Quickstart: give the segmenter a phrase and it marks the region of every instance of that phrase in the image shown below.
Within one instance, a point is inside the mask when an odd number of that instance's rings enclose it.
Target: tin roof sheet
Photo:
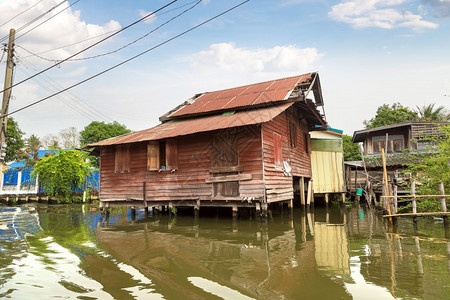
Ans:
[[[218,111],[241,108],[256,105],[286,100],[290,95],[293,89],[303,83],[311,82],[313,78],[313,73],[301,75],[269,81],[233,88],[217,91],[204,93],[197,97],[193,103],[182,107],[168,116],[170,118],[178,117],[196,114],[203,114]]]
[[[262,108],[258,108],[246,111],[240,111],[230,115],[226,114],[218,114],[205,116],[194,118],[177,120],[173,120],[163,123],[152,128],[109,139],[87,145],[87,147],[93,147],[131,143],[156,140],[216,130],[234,127],[264,123],[270,121],[291,106],[293,101],[274,106]]]

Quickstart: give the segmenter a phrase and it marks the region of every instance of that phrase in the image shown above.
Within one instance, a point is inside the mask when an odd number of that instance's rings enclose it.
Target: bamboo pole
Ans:
[[[447,212],[446,202],[446,198],[445,197],[441,197],[441,204],[442,212]],[[439,183],[440,193],[441,195],[445,195],[444,183],[442,182]],[[446,216],[443,217],[443,222],[445,227],[448,227],[448,217]]]
[[[384,148],[381,149],[382,157],[383,171],[384,175],[385,187],[386,195],[390,195],[389,191],[388,182],[386,165],[386,161],[385,157]],[[388,204],[387,206],[388,210],[388,214],[391,215],[390,198],[386,198],[388,199]],[[389,217],[389,221],[392,228],[393,222],[392,217]]]

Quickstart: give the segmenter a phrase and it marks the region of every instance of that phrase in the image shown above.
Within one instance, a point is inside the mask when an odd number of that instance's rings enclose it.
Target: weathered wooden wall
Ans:
[[[311,169],[309,139],[308,129],[306,123],[299,121],[301,118],[295,109],[291,108],[268,122],[263,124],[262,128],[264,164],[264,179],[268,203],[293,199],[293,176],[311,178]],[[275,165],[277,147],[275,141],[277,135],[281,136],[282,161],[286,161],[292,169],[291,174],[285,174],[283,165]],[[295,147],[291,147],[289,122],[293,123],[295,127]]]
[[[173,173],[170,169],[159,172],[155,170],[147,171],[147,142],[130,144],[130,172],[115,173],[115,147],[111,146],[102,148],[101,158],[100,199],[106,201],[133,199],[144,199],[144,181],[145,183],[145,201],[213,200],[213,183],[207,183],[207,179],[212,177],[211,171],[211,145],[213,136],[216,132],[211,133],[204,133],[176,138],[178,167]],[[245,197],[251,197],[257,200],[263,200],[264,192],[262,169],[260,125],[240,127],[237,130],[237,140],[238,162],[240,168],[239,175],[245,175],[247,179],[239,182],[239,197],[230,200],[239,200]],[[215,200],[228,200],[223,197]]]
[[[311,153],[313,188],[315,193],[338,193],[345,192],[346,190],[344,179],[344,173],[343,152],[312,151]]]

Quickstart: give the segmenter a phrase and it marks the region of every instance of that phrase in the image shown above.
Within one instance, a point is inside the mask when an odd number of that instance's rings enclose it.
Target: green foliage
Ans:
[[[353,143],[352,138],[353,137],[346,135],[342,135],[343,143],[344,161],[354,161],[361,160],[361,155],[359,145],[358,143]]]
[[[444,182],[444,187],[448,192],[450,189],[450,125],[439,126],[440,131],[444,133],[443,137],[432,136],[425,139],[431,140],[436,144],[435,148],[429,148],[429,155],[424,155],[420,162],[408,165],[406,172],[411,173],[413,177],[419,184],[417,187],[418,194],[427,195],[435,195],[439,193],[439,183]],[[422,201],[423,205],[434,206],[439,212],[440,208],[439,200],[431,200],[426,201]]]
[[[32,174],[34,176],[39,175],[39,181],[42,185],[45,193],[50,196],[57,196],[59,201],[70,202],[73,195],[72,188],[81,187],[89,173],[89,165],[86,161],[87,155],[83,152],[72,150],[58,150],[58,154],[45,157],[36,163],[36,167]]]
[[[132,132],[123,125],[115,121],[112,123],[107,123],[94,121],[87,125],[84,130],[80,132],[80,143],[83,147],[88,144],[97,142],[106,139],[126,134]]]
[[[24,149],[18,150],[17,154],[18,158],[24,160],[25,162],[26,167],[32,167],[34,168],[36,163],[39,159],[38,155],[38,151],[41,147],[41,143],[38,137],[33,134],[27,139],[26,139],[25,143],[26,147]]]
[[[450,119],[450,115],[449,113],[444,106],[440,106],[436,108],[434,108],[435,104],[427,104],[429,105],[425,105],[422,107],[417,107],[416,105],[417,111],[417,113],[420,121],[438,121],[436,122],[449,121]]]
[[[395,103],[390,106],[385,104],[377,108],[376,116],[368,121],[366,120],[363,122],[367,129],[384,126],[400,123],[404,122],[417,120],[418,116],[416,112],[411,110],[408,108],[403,106],[399,103]]]
[[[24,143],[23,138],[24,133],[20,129],[17,122],[11,117],[9,117],[7,122],[6,137],[7,148],[6,149],[6,155],[4,161],[7,162],[18,160],[17,151],[24,147]]]

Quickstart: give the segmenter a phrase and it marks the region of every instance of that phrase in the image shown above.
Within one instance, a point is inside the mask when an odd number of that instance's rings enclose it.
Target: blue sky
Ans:
[[[35,134],[42,137],[73,126],[80,130],[94,120],[107,122],[118,121],[133,130],[141,130],[158,124],[158,117],[196,93],[226,88],[316,71],[320,74],[327,119],[330,125],[352,135],[354,130],[363,129],[363,121],[374,116],[378,106],[398,102],[411,108],[432,103],[450,108],[450,0],[359,0],[337,1],[282,0],[278,1],[252,0],[235,10],[122,66],[58,96],[13,115],[27,135]],[[53,14],[73,3],[70,8],[22,36],[19,36],[39,23],[35,23],[17,33],[16,49],[18,57],[14,81],[18,82],[93,43],[112,31],[124,27],[140,18],[142,14],[154,11],[171,1],[71,0],[60,6]],[[86,58],[115,50],[147,33],[187,8],[191,0],[179,0],[147,22],[141,22],[78,56],[82,60],[66,62],[38,77],[15,87],[10,107],[12,111],[86,78],[152,47],[193,26],[241,2],[233,0],[214,0],[204,1],[188,12],[146,37],[120,51],[93,59]],[[0,27],[0,37],[7,36],[10,27],[18,28],[57,4],[62,0],[0,0],[1,24],[12,18],[18,16]],[[5,66],[3,58],[0,68],[2,74]]]

